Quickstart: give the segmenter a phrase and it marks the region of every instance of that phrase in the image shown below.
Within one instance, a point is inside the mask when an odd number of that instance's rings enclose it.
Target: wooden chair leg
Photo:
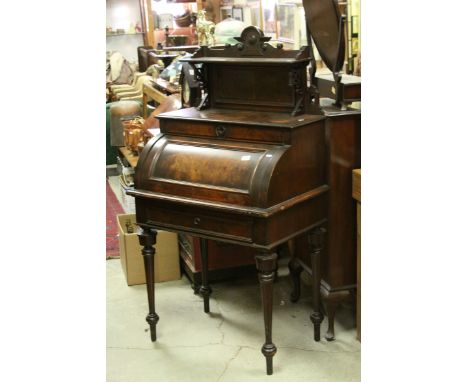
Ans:
[[[143,245],[142,254],[144,259],[144,263],[146,279],[147,293],[148,297],[149,313],[146,318],[146,320],[150,326],[151,340],[156,342],[156,327],[159,317],[155,311],[154,279],[154,260],[155,250],[153,246],[156,242],[157,231],[145,228],[138,234],[140,245]]]
[[[276,353],[277,349],[272,340],[272,318],[273,296],[273,283],[277,266],[277,253],[272,253],[270,254],[263,254],[255,256],[262,297],[262,301],[264,317],[265,333],[265,342],[262,348],[262,352],[266,359],[267,373],[269,375],[273,374],[273,357]]]

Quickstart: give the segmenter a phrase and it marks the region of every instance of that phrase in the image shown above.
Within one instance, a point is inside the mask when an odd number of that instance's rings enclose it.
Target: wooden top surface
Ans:
[[[133,168],[136,167],[139,157],[138,155],[135,155],[129,150],[125,147],[120,147],[119,149],[121,153],[122,153],[129,163]]]
[[[223,109],[216,109],[198,110],[193,107],[160,114],[158,117],[162,120],[167,119],[179,119],[195,121],[208,122],[228,123],[246,125],[253,125],[268,126],[290,128],[294,128],[309,124],[323,119],[324,117],[320,115],[314,115],[304,114],[293,117],[285,113],[277,113],[254,111]]]
[[[361,169],[356,169],[354,170],[353,171],[352,190],[352,194],[353,198],[357,200],[359,202],[361,202]]]
[[[170,94],[174,94],[179,92],[181,90],[176,85],[172,84],[168,81],[161,78],[157,78],[155,81],[151,81],[154,87],[157,88],[156,90],[160,89]]]

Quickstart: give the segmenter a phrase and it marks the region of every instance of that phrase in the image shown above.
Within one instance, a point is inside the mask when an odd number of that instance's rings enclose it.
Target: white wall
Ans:
[[[114,30],[121,28],[127,32],[132,22],[135,27],[137,21],[141,27],[142,25],[139,0],[106,0],[106,26],[110,27]],[[144,43],[143,34],[136,34],[134,35],[123,35],[107,36],[106,41],[106,50],[117,50],[129,61],[137,62],[137,47],[145,44]]]

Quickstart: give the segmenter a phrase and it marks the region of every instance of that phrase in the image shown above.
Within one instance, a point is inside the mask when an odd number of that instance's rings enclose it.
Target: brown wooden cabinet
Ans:
[[[326,117],[327,182],[330,187],[328,205],[327,239],[321,261],[322,280],[321,285],[321,294],[327,310],[329,326],[326,336],[328,340],[334,340],[334,318],[336,310],[341,302],[353,300],[356,289],[356,207],[352,197],[352,170],[361,167],[360,152],[360,111],[354,110],[339,111],[331,107],[331,100],[323,99],[322,103]],[[292,298],[295,302],[299,297],[299,275],[303,269],[312,274],[309,252],[306,237],[301,237],[296,240],[294,256],[290,269],[294,279],[295,289],[292,294]]]

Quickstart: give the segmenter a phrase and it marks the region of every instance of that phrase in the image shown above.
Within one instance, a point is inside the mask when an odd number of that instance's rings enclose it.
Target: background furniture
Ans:
[[[130,61],[134,62],[137,60],[136,47],[143,45],[154,45],[153,41],[148,41],[148,38],[152,38],[152,34],[148,33],[147,24],[147,18],[145,14],[144,0],[106,0],[106,25],[108,29],[106,36],[106,51],[119,51]],[[136,30],[137,24],[141,29],[140,31]]]
[[[113,102],[110,108],[110,144],[117,147],[124,146],[123,128],[122,124],[121,119],[127,117],[136,117],[141,115],[141,104],[136,101],[121,101],[117,102]]]
[[[224,280],[255,272],[255,259],[256,251],[250,248],[211,240],[207,240],[207,257],[209,258],[208,271],[208,280],[213,281]],[[202,284],[202,267],[201,238],[183,233],[179,233],[179,251],[181,259],[181,264],[186,274],[191,282],[194,293],[198,294]]]
[[[320,286],[322,299],[325,305],[328,318],[328,329],[326,335],[327,340],[335,339],[334,320],[336,311],[340,304],[347,301],[354,301],[356,289],[356,223],[355,219],[356,207],[351,195],[352,187],[352,170],[360,167],[360,110],[350,110],[342,111],[338,108],[334,107],[331,99],[321,99],[324,112],[327,117],[326,124],[327,182],[330,188],[328,203],[328,234],[322,257],[321,266],[322,281]],[[290,266],[291,276],[293,280],[294,289],[291,296],[293,302],[298,300],[300,295],[300,273],[304,270],[312,276],[312,266],[309,256],[307,241],[305,237],[297,238]]]
[[[316,64],[313,56],[309,71],[313,103],[326,118],[326,141],[327,163],[326,169],[327,183],[330,188],[327,211],[328,221],[328,235],[321,263],[321,276],[320,289],[322,298],[326,306],[329,327],[325,338],[332,341],[335,337],[334,326],[335,311],[340,303],[348,300],[352,301],[356,290],[355,206],[351,196],[351,178],[352,170],[360,167],[360,110],[348,108],[343,103],[343,97],[324,98],[317,87]],[[304,2],[305,17],[308,30],[308,46],[312,47],[312,39],[323,61],[332,73],[337,92],[341,83],[345,54],[344,17],[338,12],[337,5],[334,0],[309,0]],[[292,302],[297,301],[300,295],[300,274],[304,270],[313,276],[317,271],[308,256],[305,238],[297,239],[296,249],[289,265],[294,288],[291,297]]]
[[[163,54],[153,51],[148,53],[148,61],[149,65],[156,64],[159,62],[157,61],[162,61],[164,65],[164,68],[167,68],[171,63],[177,56],[177,54]]]
[[[149,52],[157,52],[157,50],[153,48],[155,47],[148,45],[144,45],[146,46],[139,46],[137,49],[138,60],[139,72],[145,72],[147,69],[149,65],[148,60],[148,56]]]
[[[111,124],[110,107],[114,104],[111,102],[106,104],[106,166],[116,164],[117,160],[118,151],[116,147],[112,145],[111,144]]]
[[[142,112],[143,118],[148,118],[148,101],[150,100],[154,100],[157,104],[161,104],[167,99],[167,95],[159,91],[152,86],[151,83],[146,83],[143,85],[142,104],[143,111]]]

